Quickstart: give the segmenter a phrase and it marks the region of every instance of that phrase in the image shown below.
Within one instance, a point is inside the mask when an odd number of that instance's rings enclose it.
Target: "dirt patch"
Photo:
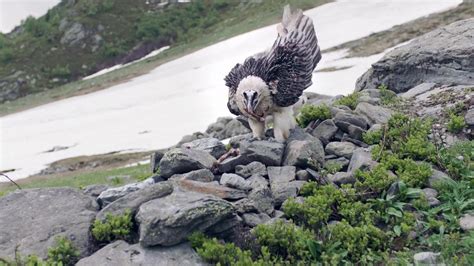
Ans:
[[[428,16],[411,21],[404,24],[395,26],[388,30],[372,34],[366,37],[339,45],[323,51],[324,52],[330,52],[342,49],[349,49],[347,58],[354,57],[365,57],[383,52],[385,50],[429,32],[435,29],[452,23],[456,21],[462,20],[474,17],[474,4],[470,3],[464,3],[455,8],[444,12],[432,14]]]

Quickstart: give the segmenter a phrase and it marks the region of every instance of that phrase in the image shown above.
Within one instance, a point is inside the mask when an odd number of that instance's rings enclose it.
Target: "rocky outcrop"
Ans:
[[[159,164],[160,166],[160,175],[165,178],[168,178],[175,174],[181,174],[186,173],[190,171],[201,169],[209,169],[213,166],[216,161],[217,160],[206,151],[183,148],[177,148],[169,151],[164,155]]]
[[[0,257],[15,259],[15,248],[22,256],[33,254],[46,259],[48,248],[55,245],[57,237],[63,237],[68,238],[80,253],[81,257],[89,255],[90,250],[93,246],[89,232],[90,228],[98,210],[98,205],[92,197],[86,195],[77,189],[69,188],[47,188],[43,189],[33,189],[16,191],[4,197],[0,197]]]
[[[386,85],[389,89],[398,93],[406,91],[422,83],[427,82],[441,84],[474,84],[474,45],[474,18],[453,23],[445,27],[435,30],[415,39],[408,44],[389,52],[359,79],[356,84],[356,90],[359,91],[365,89],[376,89],[380,85]]]

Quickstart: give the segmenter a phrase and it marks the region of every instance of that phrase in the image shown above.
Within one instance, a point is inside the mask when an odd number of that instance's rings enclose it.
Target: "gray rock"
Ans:
[[[370,104],[368,103],[359,103],[356,108],[355,112],[366,118],[369,123],[370,126],[374,124],[386,124],[390,118],[393,112],[393,111],[387,108]]]
[[[202,182],[190,180],[179,180],[178,183],[179,187],[183,189],[183,190],[192,191],[205,194],[213,195],[220,198],[224,199],[233,200],[239,199],[247,197],[247,193],[243,190],[235,189],[224,186],[219,185],[218,182]]]
[[[249,182],[242,177],[236,174],[232,174],[227,173],[223,174],[220,180],[220,183],[225,186],[227,186],[233,188],[244,190],[251,190],[252,188]]]
[[[371,152],[368,149],[364,148],[358,148],[353,152],[348,168],[348,172],[354,173],[356,170],[361,169],[361,170],[370,169],[376,165],[377,165],[377,161],[376,163],[372,158]]]
[[[235,227],[241,225],[243,221],[237,214],[233,214],[232,216],[221,221],[217,224],[216,224],[207,230],[206,229],[206,234],[213,235],[215,235],[220,238],[225,238],[230,234],[231,234],[234,228]]]
[[[363,129],[367,129],[367,122],[365,118],[358,115],[345,112],[340,112],[334,117],[334,121],[337,127],[341,128],[344,132],[349,132],[349,128],[348,130],[349,125],[353,125],[359,127]]]
[[[459,223],[461,228],[466,231],[474,230],[474,215],[470,214],[465,214],[462,218],[461,216]]]
[[[268,167],[267,169],[270,181],[270,186],[274,200],[275,205],[279,206],[288,198],[292,197],[296,197],[298,190],[295,186],[290,186],[291,181],[295,180],[295,174],[296,168],[293,166],[284,166],[282,167]]]
[[[260,186],[255,188],[249,193],[248,198],[251,202],[255,208],[255,210],[259,212],[264,213],[271,215],[273,213],[274,209],[274,203],[271,190],[267,187]]]
[[[169,179],[172,180],[191,180],[203,182],[211,182],[213,181],[215,177],[213,173],[208,169],[201,169],[182,174],[178,174],[174,175]]]
[[[310,174],[305,170],[300,170],[296,172],[296,180],[308,181],[310,177]]]
[[[325,145],[330,142],[336,133],[338,129],[337,127],[334,123],[332,119],[327,119],[329,120],[325,120],[318,125],[311,133],[313,136],[317,138]]]
[[[353,174],[349,172],[338,172],[333,175],[329,175],[328,178],[330,181],[337,185],[348,184],[353,184],[357,181],[356,180]]]
[[[284,148],[284,144],[274,141],[265,141],[257,141],[247,142],[241,143],[240,149],[241,155],[247,158],[249,162],[253,161],[257,161],[262,163],[268,166],[277,166],[281,165]]]
[[[201,138],[203,139],[198,139],[191,142],[185,143],[180,146],[183,148],[205,151],[209,153],[215,158],[219,158],[224,154],[226,153],[226,148],[224,144],[217,139],[215,138]]]
[[[266,214],[262,213],[244,213],[242,216],[243,220],[245,224],[251,227],[254,227],[260,224],[264,224],[265,223],[271,219],[271,217]]]
[[[315,138],[311,136],[311,139],[303,140],[292,140],[288,141],[283,158],[283,165],[297,166],[303,168],[309,167],[317,164],[322,165],[324,162],[324,149],[319,139]]]
[[[12,259],[15,258],[15,248],[22,255],[34,254],[44,259],[46,259],[48,247],[55,246],[57,237],[65,237],[71,240],[80,253],[80,258],[89,255],[90,250],[93,246],[89,231],[98,209],[98,205],[92,197],[86,195],[79,190],[71,188],[43,188],[39,189],[30,189],[18,190],[0,198],[0,257],[8,258]]]
[[[173,185],[169,182],[159,182],[161,183],[154,184],[139,190],[126,195],[111,203],[104,208],[97,214],[96,219],[101,220],[105,220],[107,214],[109,213],[115,216],[122,215],[128,210],[134,215],[142,204],[155,199],[167,196],[173,192]]]
[[[234,211],[233,205],[226,201],[210,195],[187,191],[186,192],[175,190],[173,193],[165,197],[150,201],[141,205],[137,214],[136,219],[139,224],[139,241],[144,246],[152,246],[159,245],[170,246],[178,244],[185,241],[190,234],[195,231],[204,231],[210,227],[231,216]]]
[[[441,182],[448,181],[452,180],[448,175],[443,172],[440,171],[435,169],[432,169],[432,173],[431,177],[429,177],[428,181],[429,187],[433,187],[432,188],[436,186],[436,184]]]
[[[240,147],[240,143],[243,142],[249,142],[253,139],[253,135],[252,133],[248,133],[248,134],[239,135],[231,137],[229,141],[229,145],[234,148],[236,148]]]
[[[422,189],[423,192],[427,199],[428,198],[436,198],[438,194],[438,193],[435,189],[429,188],[426,188]]]
[[[168,178],[175,174],[180,174],[189,172],[194,170],[203,169],[211,169],[214,164],[216,163],[216,159],[206,152],[205,151],[188,149],[179,148],[175,148],[165,153],[163,157],[160,162],[160,175],[165,178]]]
[[[143,247],[138,244],[129,244],[124,241],[120,240],[107,245],[92,255],[82,259],[75,265],[80,266],[103,265],[115,265],[119,266],[132,265],[146,265],[169,266],[183,266],[206,265],[197,253],[192,249],[188,243],[184,243],[173,247],[159,247],[147,248]]]
[[[150,156],[150,168],[152,173],[154,173],[158,171],[159,167],[159,163],[163,157],[164,155],[164,153],[160,151],[154,151]]]
[[[338,158],[326,160],[325,165],[337,164],[341,166],[342,168],[340,169],[346,169],[348,166],[350,162],[349,160],[344,157],[338,157]],[[352,156],[351,159],[353,158]]]
[[[466,124],[470,126],[474,126],[474,109],[469,109],[465,115],[465,120]]]
[[[189,135],[185,135],[175,146],[175,148],[180,148],[182,144],[192,142],[192,141],[204,138],[209,138],[209,136],[207,133],[197,132],[192,133],[194,134]]]
[[[419,95],[429,91],[433,89],[436,85],[436,83],[422,83],[410,89],[404,93],[403,93],[400,95],[401,97],[406,99],[418,96]]]
[[[362,135],[367,131],[357,126],[353,125],[349,125],[348,127],[348,131],[347,132],[352,139],[358,140],[362,140]]]
[[[155,182],[153,178],[149,178],[143,181],[125,185],[120,187],[110,188],[100,193],[100,194],[97,199],[98,203],[100,204],[102,208],[106,206],[116,200],[128,194],[154,184]]]
[[[285,186],[281,185],[272,187],[272,194],[274,199],[274,203],[276,207],[278,207],[282,205],[287,199],[292,198],[296,198],[302,186],[306,183],[308,182],[305,181],[294,181],[287,183]]]
[[[283,218],[285,215],[286,214],[282,211],[276,210],[274,212],[273,218]]]
[[[256,174],[258,175],[253,175],[249,178],[247,180],[252,188],[261,187],[268,187],[269,183],[267,179],[266,180],[263,176]]]
[[[86,33],[83,25],[77,22],[74,22],[69,28],[65,30],[64,34],[61,39],[60,42],[62,44],[70,45],[70,46],[78,44],[78,43],[86,37]]]
[[[218,118],[217,122],[214,123],[209,126],[206,131],[210,136],[216,138],[220,140],[226,139],[235,136],[245,134],[251,131],[246,127],[239,121],[236,119],[229,118],[223,117],[225,118]]]
[[[247,164],[251,162],[247,157],[242,155],[239,155],[235,157],[230,157],[218,164],[218,168],[219,172],[223,173],[232,172],[235,170],[238,165],[240,165]]]
[[[335,155],[340,157],[344,157],[348,159],[350,159],[351,158],[354,151],[357,147],[357,146],[350,142],[331,142],[327,144],[325,149],[326,153]]]
[[[92,185],[86,186],[83,190],[84,194],[88,195],[92,197],[97,198],[100,194],[101,193],[109,188],[109,186],[104,184],[100,184],[98,185]]]
[[[441,262],[439,258],[438,258],[440,255],[440,253],[428,252],[419,252],[421,253],[416,253],[414,256],[414,264],[418,266],[419,265],[427,266],[430,265],[434,266],[437,265],[441,265]]]
[[[436,29],[413,40],[408,44],[393,50],[385,55],[382,59],[375,63],[363,76],[359,78],[356,84],[356,90],[368,89],[375,89],[382,84],[387,85],[389,89],[393,90],[398,93],[406,91],[421,83],[454,84],[473,84],[474,76],[474,47],[472,44],[474,41],[474,18],[455,22],[447,26]]]
[[[267,174],[266,166],[259,162],[255,161],[245,165],[239,165],[235,167],[235,173],[245,178],[247,178],[253,175],[258,174],[256,175],[266,176]]]

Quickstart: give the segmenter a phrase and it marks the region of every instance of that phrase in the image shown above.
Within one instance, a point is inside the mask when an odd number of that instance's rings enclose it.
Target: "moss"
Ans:
[[[358,103],[358,100],[360,96],[360,93],[356,92],[352,93],[339,99],[334,102],[335,105],[343,105],[348,107],[353,110],[355,109]]]
[[[317,106],[311,105],[304,105],[300,113],[297,118],[298,125],[303,128],[304,128],[308,126],[310,122],[318,120],[325,120],[331,118],[331,112],[328,106],[326,105],[321,105]]]

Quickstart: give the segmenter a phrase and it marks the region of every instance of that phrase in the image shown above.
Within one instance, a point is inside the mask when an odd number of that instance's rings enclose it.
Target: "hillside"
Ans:
[[[176,50],[170,49],[166,55],[175,55],[177,49],[181,54],[196,48],[195,40],[209,44],[274,22],[279,18],[282,7],[288,3],[296,7],[307,9],[329,1],[324,0],[262,1],[253,1],[245,2],[224,0],[214,1],[194,1],[190,3],[161,3],[178,1],[113,0],[97,1],[86,0],[68,1],[64,0],[40,18],[28,18],[18,27],[8,34],[0,36],[0,103],[13,100],[29,94],[48,90],[81,78],[113,65],[133,61],[160,47],[171,45]]]

